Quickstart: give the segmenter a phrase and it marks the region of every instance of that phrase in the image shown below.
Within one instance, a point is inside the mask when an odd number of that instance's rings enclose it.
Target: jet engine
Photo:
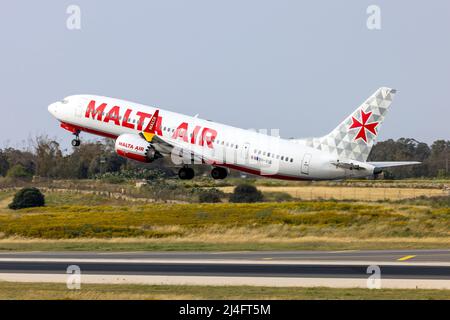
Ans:
[[[152,162],[157,159],[162,157],[162,155],[154,149],[152,145],[137,135],[129,134],[122,134],[116,139],[115,146],[115,150],[117,154],[123,157],[131,159],[142,162],[148,163]]]

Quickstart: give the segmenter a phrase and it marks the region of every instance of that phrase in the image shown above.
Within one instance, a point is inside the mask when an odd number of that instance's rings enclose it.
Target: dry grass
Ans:
[[[251,179],[247,181],[253,182],[259,186],[323,186],[346,187],[362,187],[381,188],[385,187],[396,188],[403,188],[444,189],[450,187],[450,179],[413,179],[391,180],[379,180],[357,179],[341,180],[319,181],[290,181],[270,179]],[[233,183],[226,184],[229,186],[237,184],[242,182],[242,180],[234,180]]]
[[[30,238],[57,239],[86,238],[136,237],[153,238],[188,238],[192,236],[217,235],[221,237],[228,233],[232,233],[232,237],[239,238],[239,234],[248,239],[254,236],[272,238],[290,238],[294,239],[311,236],[346,237],[351,234],[355,239],[401,237],[434,237],[441,238],[450,236],[450,208],[434,208],[427,206],[396,204],[354,203],[325,201],[319,202],[306,201],[302,202],[243,204],[222,203],[218,204],[164,204],[121,206],[107,206],[77,205],[53,206],[20,210],[16,211],[6,210],[0,211],[0,230],[5,238],[15,236]]]
[[[280,299],[284,300],[313,299],[394,299],[450,299],[450,290],[434,290],[412,289],[408,290],[396,289],[384,289],[378,290],[360,289],[316,288],[297,288],[242,286],[204,286],[150,285],[118,285],[82,284],[81,290],[68,290],[64,284],[42,283],[22,283],[0,282],[0,299],[9,299],[32,300],[50,299],[54,300],[61,299],[85,300],[100,299],[110,300],[127,299],[139,300],[148,299],[165,300],[169,299],[176,300],[196,299],[203,300],[210,299],[231,300],[254,299]]]
[[[383,187],[368,187],[316,186],[306,185],[304,186],[258,186],[258,189],[263,192],[282,192],[288,194],[294,198],[306,200],[331,199],[342,200],[374,201],[381,200],[393,200],[408,199],[423,196],[427,196],[428,197],[449,195],[448,191],[442,189],[420,188],[405,188]],[[232,193],[234,189],[231,185],[226,187],[222,187],[218,188],[225,193]]]
[[[218,234],[211,234],[193,235],[183,238],[150,239],[142,238],[124,238],[102,239],[95,238],[87,239],[83,238],[77,239],[59,240],[14,238],[0,239],[0,250],[7,251],[65,251],[69,250],[84,251],[196,251],[202,250],[209,251],[269,250],[359,250],[402,249],[425,249],[446,248],[450,247],[450,238],[387,238],[357,239],[349,237],[336,238],[332,237],[319,237],[309,236],[296,239],[291,238],[255,236],[247,237],[229,232],[223,237]]]
[[[280,249],[291,250],[304,249],[327,250],[357,249],[446,248],[450,247],[450,208],[447,198],[421,198],[391,202],[362,202],[306,201],[275,203],[237,204],[230,203],[210,204],[169,204],[159,203],[147,204],[121,199],[112,200],[107,196],[99,194],[86,194],[62,192],[46,192],[48,206],[14,211],[6,208],[12,197],[12,192],[0,192],[0,250],[275,250]],[[436,193],[440,190],[425,189]],[[319,187],[340,190],[334,187]],[[279,187],[259,187],[264,188],[283,188]]]

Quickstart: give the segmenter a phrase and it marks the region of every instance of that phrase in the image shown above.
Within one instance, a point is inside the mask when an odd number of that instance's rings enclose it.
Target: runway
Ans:
[[[429,262],[450,263],[450,249],[443,249],[441,250],[370,250],[366,251],[356,250],[330,251],[239,251],[211,252],[205,251],[199,252],[191,251],[175,252],[177,251],[154,252],[146,252],[142,251],[136,252],[77,252],[73,251],[61,252],[0,252],[0,259],[11,258],[37,258],[50,259],[54,258],[61,259],[126,259],[131,261],[135,260],[150,259],[171,259],[175,260],[179,259],[202,260],[208,259],[219,260],[252,260],[256,261],[260,260],[305,261],[311,260],[320,261],[370,261],[389,262],[396,261],[407,256],[412,257],[409,262]]]
[[[32,281],[29,279],[64,279],[68,276],[66,272],[69,265],[76,265],[80,268],[83,278],[93,282],[98,281],[120,283],[197,284],[292,285],[366,286],[367,279],[373,273],[368,271],[368,266],[379,266],[383,282],[391,287],[427,287],[450,288],[450,250],[383,250],[381,251],[339,251],[329,252],[317,251],[199,252],[33,252],[0,253],[0,280],[15,281]]]

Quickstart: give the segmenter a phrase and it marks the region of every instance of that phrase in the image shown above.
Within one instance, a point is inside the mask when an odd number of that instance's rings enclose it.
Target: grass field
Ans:
[[[249,204],[152,203],[132,196],[110,195],[117,191],[112,187],[108,193],[89,190],[80,190],[73,192],[46,189],[46,207],[13,211],[7,208],[15,191],[0,191],[0,251],[56,251],[75,250],[98,251],[141,251],[195,250],[226,251],[253,250],[344,250],[367,249],[425,249],[450,247],[450,196],[443,196],[442,188],[423,186],[417,189],[400,186],[359,185],[351,187],[327,185],[294,184],[290,185],[258,185],[266,195],[282,192],[303,200]],[[0,299],[248,299],[450,299],[450,290],[406,290],[392,289],[386,290],[315,288],[279,288],[244,286],[99,285],[84,284],[81,290],[68,290],[64,284],[38,283],[18,283],[0,282]],[[364,201],[343,201],[322,199],[346,199],[355,198],[355,188]],[[313,187],[317,191],[312,200],[308,200],[307,192]],[[377,199],[376,192],[388,194],[388,200]],[[432,198],[418,196],[422,195],[440,195]]]
[[[13,211],[6,208],[13,193],[0,192],[0,250],[251,250],[304,249],[327,250],[364,249],[448,248],[450,244],[450,207],[448,197],[429,199],[425,198],[392,202],[303,201],[299,202],[240,204],[225,203],[217,204],[166,204],[162,203],[144,204],[120,199],[112,200],[104,195],[50,192],[46,194],[47,207]]]
[[[367,289],[341,289],[320,287],[316,288],[253,287],[249,286],[197,286],[141,285],[106,285],[86,284],[82,285],[80,290],[68,290],[65,284],[43,283],[22,283],[0,282],[0,299],[19,299],[23,300],[44,299],[130,299],[138,300],[147,299],[202,299],[217,299],[221,300],[242,299],[276,299],[289,300],[312,299],[333,299],[337,300],[356,299],[391,299],[402,300],[421,299],[425,300],[440,299],[450,300],[450,290],[392,289],[371,290]]]
[[[61,240],[10,238],[0,240],[0,251],[129,251],[232,251],[297,250],[320,250],[329,251],[362,250],[401,249],[434,249],[441,248],[448,249],[450,245],[450,238],[394,238],[358,239],[349,237],[345,238],[311,237],[303,237],[299,239],[273,238],[260,238],[236,239],[228,237],[221,239],[219,235],[215,234],[210,237],[205,235],[204,240],[185,238],[164,238],[158,239],[136,238],[116,238],[112,239],[86,238]]]
[[[365,187],[325,186],[314,186],[310,185],[298,186],[266,186],[258,186],[258,189],[263,192],[283,192],[289,194],[291,197],[304,200],[330,199],[343,200],[357,200],[362,201],[385,200],[396,200],[414,198],[424,196],[430,197],[447,195],[448,191],[442,189],[424,188],[420,188],[378,187]],[[222,187],[218,188],[225,193],[232,193],[235,188],[231,186]]]
[[[287,181],[271,179],[253,179],[229,178],[217,181],[207,177],[197,177],[193,180],[183,181],[172,179],[167,179],[162,182],[152,182],[150,187],[136,188],[135,183],[132,181],[116,184],[98,180],[59,180],[39,179],[35,182],[26,184],[14,184],[9,187],[21,187],[30,185],[46,190],[67,190],[81,194],[92,193],[109,194],[112,199],[118,198],[137,199],[144,202],[150,202],[153,198],[166,201],[173,200],[185,202],[192,202],[192,193],[194,189],[214,187],[230,191],[239,183],[252,183],[265,192],[276,192],[289,193],[292,197],[307,200],[334,199],[340,200],[346,199],[366,201],[371,200],[394,200],[422,196],[435,196],[450,192],[450,180],[428,179],[400,180],[358,180],[307,182],[309,181]],[[7,186],[0,183],[1,189]]]

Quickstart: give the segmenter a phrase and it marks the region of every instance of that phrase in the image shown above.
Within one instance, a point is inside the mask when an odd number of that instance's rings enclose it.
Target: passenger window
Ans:
[[[284,160],[284,156],[281,156],[281,160]]]

